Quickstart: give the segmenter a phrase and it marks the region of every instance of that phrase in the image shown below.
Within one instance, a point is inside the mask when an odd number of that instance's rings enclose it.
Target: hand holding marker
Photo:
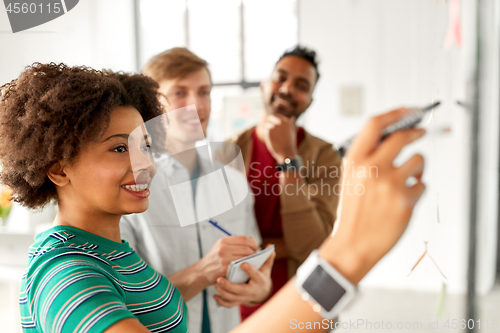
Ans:
[[[382,133],[382,137],[380,141],[381,142],[387,138],[391,134],[397,131],[413,128],[415,126],[423,119],[425,112],[430,111],[441,104],[440,102],[437,102],[423,108],[410,108],[408,115],[397,122],[391,125],[384,129]],[[338,151],[342,157],[344,156],[352,142],[354,141],[355,137],[352,137],[339,147]]]

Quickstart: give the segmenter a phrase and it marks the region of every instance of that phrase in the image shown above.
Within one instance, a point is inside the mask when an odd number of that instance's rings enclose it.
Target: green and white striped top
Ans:
[[[35,243],[30,247],[28,266],[22,280],[20,296],[21,324],[24,332],[102,332],[115,323],[126,318],[136,318],[152,332],[187,332],[187,308],[180,293],[173,284],[146,264],[130,247],[128,242],[117,243],[106,238],[72,227],[64,226],[56,226],[36,236]]]

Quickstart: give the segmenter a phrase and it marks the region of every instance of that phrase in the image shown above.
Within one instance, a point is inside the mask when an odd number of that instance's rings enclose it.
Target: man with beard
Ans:
[[[332,145],[314,136],[295,124],[297,119],[312,103],[312,94],[319,77],[315,52],[304,47],[296,46],[283,54],[278,61],[269,79],[261,84],[264,107],[261,120],[258,125],[243,132],[233,141],[240,146],[245,162],[248,180],[255,196],[255,212],[264,246],[271,243],[276,245],[276,259],[272,270],[273,294],[277,292],[294,274],[299,265],[331,234],[335,220],[340,191],[340,168],[341,158]],[[243,320],[256,310],[259,306],[250,307],[240,306]]]

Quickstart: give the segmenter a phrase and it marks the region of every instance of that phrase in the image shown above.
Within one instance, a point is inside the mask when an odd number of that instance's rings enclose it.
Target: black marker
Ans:
[[[440,102],[436,102],[424,108],[409,108],[410,114],[397,122],[391,125],[384,129],[382,133],[382,137],[381,142],[387,138],[390,134],[396,131],[403,130],[411,128],[415,126],[423,119],[425,112],[429,111],[433,109],[441,104]],[[339,147],[338,151],[342,157],[344,156],[355,137],[352,137]]]

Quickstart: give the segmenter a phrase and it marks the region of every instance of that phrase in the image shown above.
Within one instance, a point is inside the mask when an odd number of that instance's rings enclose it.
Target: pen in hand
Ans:
[[[217,228],[229,236],[232,236],[232,234],[225,230],[225,229],[218,225],[218,223],[212,220],[207,221]]]

